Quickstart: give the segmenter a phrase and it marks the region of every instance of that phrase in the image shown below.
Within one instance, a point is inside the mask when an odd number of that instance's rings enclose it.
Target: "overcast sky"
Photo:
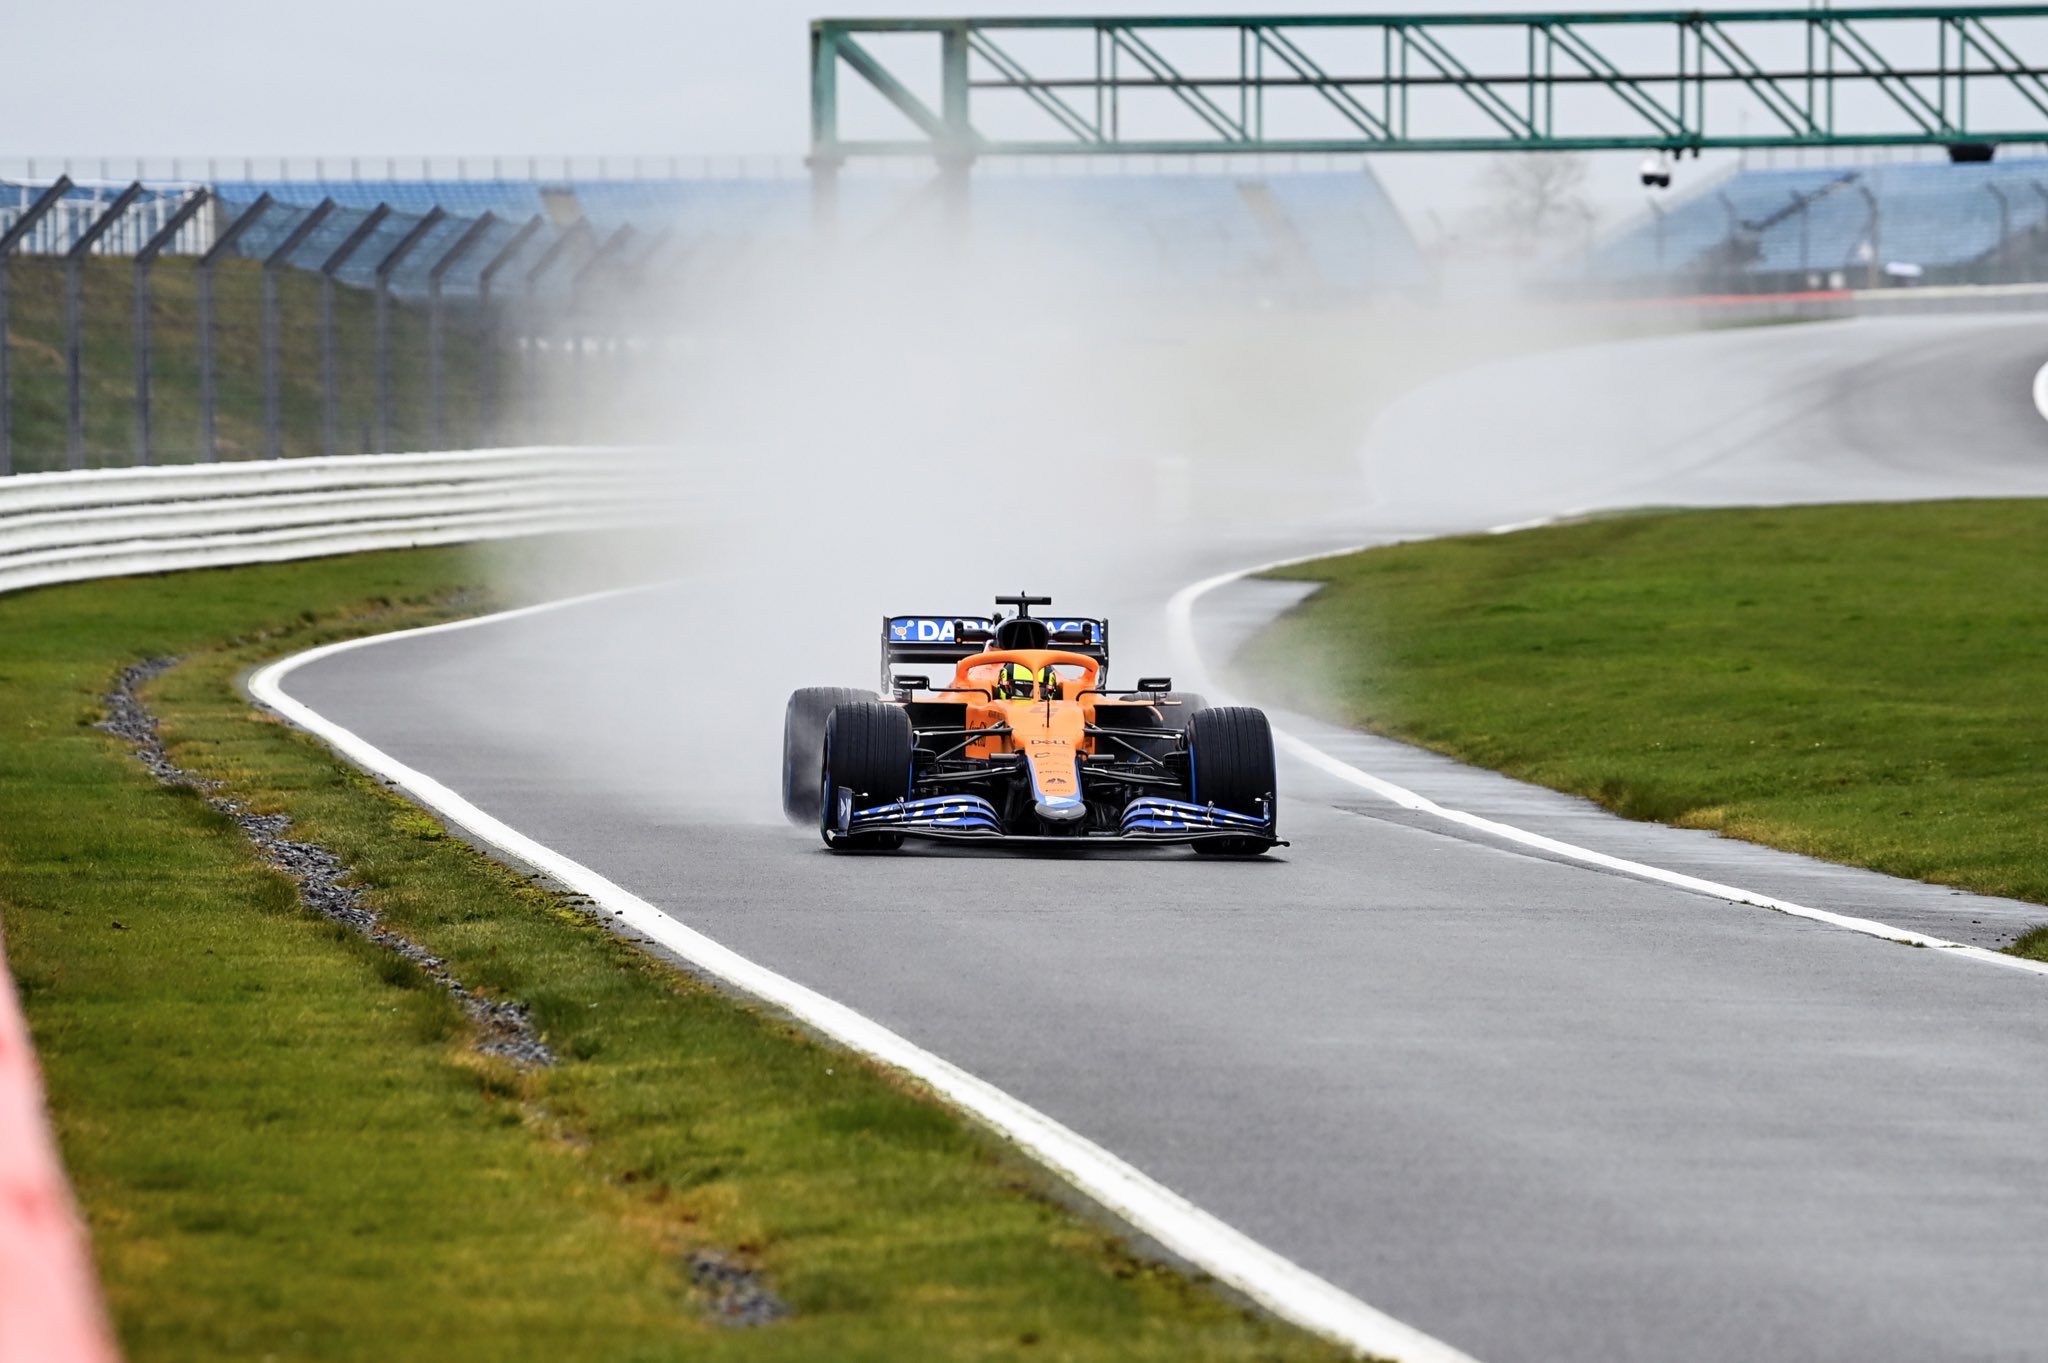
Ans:
[[[13,171],[23,158],[256,157],[801,154],[807,137],[807,23],[813,16],[848,12],[811,0],[546,0],[63,0],[56,4],[20,0],[6,7],[7,78],[0,81],[0,160]],[[1456,208],[1480,166],[1476,158],[1392,165],[1381,169],[1409,209]],[[866,4],[853,12],[903,14],[1067,14],[1088,11],[1071,0]],[[1603,166],[1597,176],[1602,198],[1619,210],[1637,201],[1632,156]],[[1116,0],[1116,13],[1227,12],[1244,6],[1206,0]],[[1401,0],[1401,11],[1542,8],[1542,0],[1498,0],[1484,5]],[[1358,12],[1359,0],[1288,0],[1286,12]],[[1578,0],[1585,8],[1622,8],[1611,0]]]

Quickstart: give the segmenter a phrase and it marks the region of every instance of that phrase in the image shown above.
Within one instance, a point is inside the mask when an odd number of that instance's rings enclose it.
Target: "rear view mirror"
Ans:
[[[893,678],[893,685],[896,690],[905,692],[929,690],[931,686],[929,676],[921,674],[900,674]]]
[[[954,640],[960,643],[986,643],[993,639],[993,631],[978,624],[974,624],[964,621],[955,621]]]
[[[1150,678],[1141,678],[1137,681],[1135,689],[1142,692],[1167,692],[1172,690],[1173,684],[1170,677],[1152,677]]]

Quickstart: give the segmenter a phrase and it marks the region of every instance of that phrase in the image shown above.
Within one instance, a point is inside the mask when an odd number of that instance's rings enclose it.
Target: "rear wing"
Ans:
[[[882,647],[880,690],[886,694],[892,689],[892,668],[903,664],[954,663],[992,647],[996,617],[907,614],[883,616],[881,637]],[[1051,634],[1050,647],[1089,656],[1108,667],[1108,620],[1088,617],[1043,617]]]

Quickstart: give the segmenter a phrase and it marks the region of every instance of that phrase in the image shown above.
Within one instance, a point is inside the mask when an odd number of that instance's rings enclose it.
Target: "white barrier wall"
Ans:
[[[644,506],[649,451],[620,447],[534,447],[421,454],[360,456],[31,474],[0,478],[0,592],[64,581],[591,528],[631,521]]]

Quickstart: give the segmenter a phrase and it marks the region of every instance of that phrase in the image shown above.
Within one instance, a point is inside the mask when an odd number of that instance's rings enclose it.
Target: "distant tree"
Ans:
[[[1585,157],[1576,153],[1548,152],[1494,155],[1481,174],[1480,226],[1487,234],[1524,249],[1533,249],[1567,235],[1585,232],[1595,213],[1585,193],[1589,170]]]

